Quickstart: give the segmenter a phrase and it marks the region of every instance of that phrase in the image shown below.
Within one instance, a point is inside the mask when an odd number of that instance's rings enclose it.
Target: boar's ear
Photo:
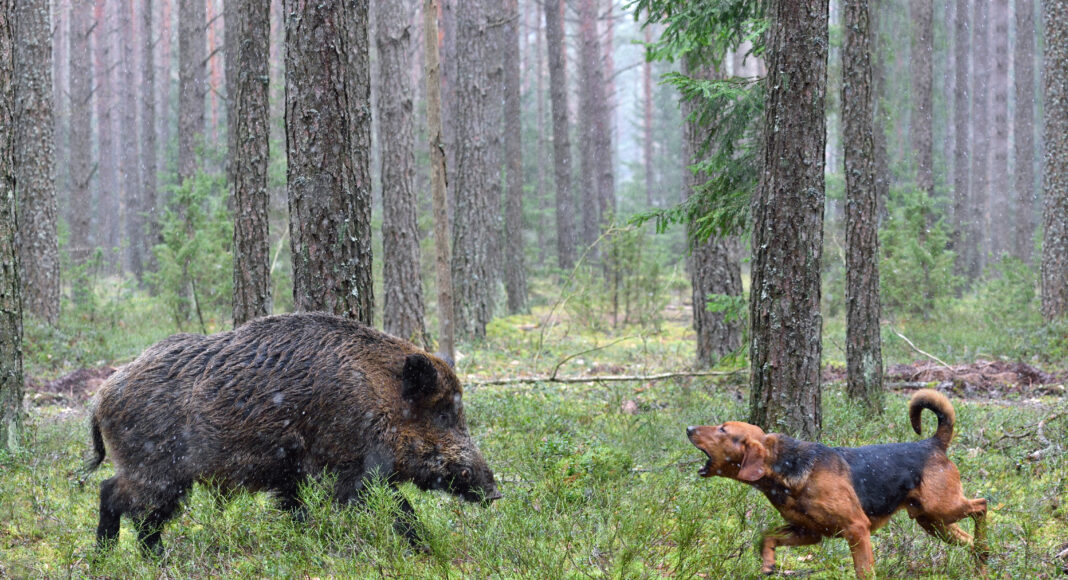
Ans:
[[[437,371],[428,357],[420,353],[415,353],[407,356],[402,373],[403,396],[406,400],[414,402],[431,394],[437,389],[438,377]]]

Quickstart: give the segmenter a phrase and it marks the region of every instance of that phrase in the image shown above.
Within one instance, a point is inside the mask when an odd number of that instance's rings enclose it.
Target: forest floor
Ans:
[[[488,508],[404,486],[428,538],[428,553],[413,553],[391,530],[393,502],[379,485],[366,506],[337,509],[326,499],[328,482],[309,485],[302,494],[312,513],[306,523],[296,523],[264,494],[242,494],[227,505],[200,485],[164,531],[165,556],[158,562],[141,558],[126,521],[118,547],[105,557],[93,551],[99,482],[112,474],[108,463],[82,483],[79,468],[89,446],[86,424],[87,401],[115,367],[101,363],[55,377],[29,378],[27,400],[30,411],[24,452],[0,459],[0,577],[184,578],[191,577],[615,578],[620,577],[743,578],[758,576],[759,560],[754,547],[764,529],[781,525],[781,518],[757,491],[729,480],[696,476],[704,458],[685,440],[685,426],[747,417],[749,389],[743,361],[711,375],[686,376],[692,354],[692,333],[681,320],[668,320],[655,329],[627,327],[593,331],[563,321],[551,326],[528,316],[494,320],[484,345],[464,347],[457,370],[468,385],[464,398],[469,428],[498,477],[504,498]],[[824,371],[823,443],[848,446],[915,440],[907,418],[907,397],[916,388],[933,387],[948,393],[958,412],[957,430],[949,454],[960,469],[966,495],[989,499],[993,578],[1055,578],[1068,571],[1068,370],[990,357],[953,365],[918,355],[914,362],[887,364],[885,379],[888,392],[883,416],[868,418],[844,393],[845,368],[832,358]],[[977,572],[966,550],[936,541],[901,513],[873,537],[878,577],[973,578]],[[780,567],[816,578],[853,578],[846,542],[830,539],[819,546],[779,550]]]

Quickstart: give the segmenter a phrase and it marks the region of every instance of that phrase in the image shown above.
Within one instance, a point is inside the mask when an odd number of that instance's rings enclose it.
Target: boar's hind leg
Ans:
[[[159,504],[147,510],[134,521],[138,532],[138,540],[142,553],[156,557],[161,557],[163,553],[163,547],[161,541],[161,534],[163,526],[174,514],[180,505],[181,500],[186,494],[191,486],[178,484],[168,487],[172,491],[164,497],[157,496]]]
[[[110,548],[117,540],[120,528],[120,517],[124,510],[124,502],[120,496],[118,485],[119,476],[114,476],[102,482],[100,489],[100,508],[99,521],[96,535],[98,547],[104,549]]]

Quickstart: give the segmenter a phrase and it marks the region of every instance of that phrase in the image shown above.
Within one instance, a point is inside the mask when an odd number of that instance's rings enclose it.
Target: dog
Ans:
[[[848,540],[857,578],[873,578],[874,562],[870,534],[885,524],[896,511],[903,509],[928,533],[950,544],[970,545],[983,575],[988,552],[985,534],[986,499],[964,497],[958,469],[945,453],[954,433],[955,409],[944,395],[929,389],[918,390],[909,402],[909,416],[914,432],[922,435],[921,415],[923,408],[934,412],[939,423],[932,438],[914,442],[883,444],[852,448],[827,446],[774,433],[765,433],[760,427],[742,422],[728,422],[712,426],[688,426],[687,438],[709,458],[698,474],[703,477],[721,476],[748,483],[763,493],[788,523],[764,533],[761,544],[762,572],[769,575],[775,571],[775,548],[816,544],[826,537],[842,537]],[[975,539],[955,523],[966,517],[974,519]]]

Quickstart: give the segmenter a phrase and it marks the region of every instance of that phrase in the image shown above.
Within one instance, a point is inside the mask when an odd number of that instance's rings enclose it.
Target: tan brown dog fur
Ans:
[[[857,578],[869,578],[875,574],[870,534],[885,524],[895,512],[904,509],[928,533],[951,544],[970,545],[983,573],[988,550],[985,538],[986,499],[967,499],[963,493],[958,469],[945,454],[953,434],[955,411],[946,396],[926,388],[915,393],[909,402],[909,417],[914,430],[921,435],[921,411],[928,408],[938,417],[938,427],[933,437],[922,441],[849,448],[833,448],[764,431],[759,427],[744,422],[728,422],[712,426],[688,427],[687,436],[709,459],[699,472],[702,477],[721,476],[745,482],[762,491],[788,524],[765,533],[761,542],[762,573],[774,572],[776,547],[817,544],[825,537],[844,537],[849,543]],[[955,523],[968,516],[975,521],[975,539]]]

